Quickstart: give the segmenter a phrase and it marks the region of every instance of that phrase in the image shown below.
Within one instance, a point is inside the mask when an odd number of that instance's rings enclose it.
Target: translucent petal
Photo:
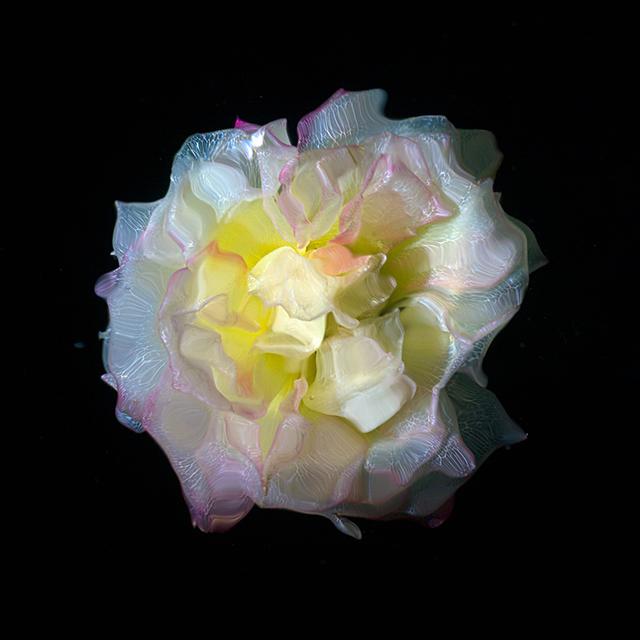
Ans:
[[[460,373],[453,376],[447,388],[447,393],[455,408],[460,433],[465,443],[472,451],[478,464],[482,463],[497,447],[511,445],[526,439],[526,434],[507,414],[494,393],[477,384],[467,375]]]
[[[113,245],[114,251],[120,263],[122,263],[123,256],[135,243],[142,234],[146,228],[153,211],[158,205],[159,201],[151,203],[125,203],[116,201],[117,219],[114,231],[113,240]]]
[[[147,429],[164,450],[181,482],[183,492],[191,513],[194,524],[204,531],[223,531],[234,525],[248,513],[262,490],[259,473],[248,452],[243,452],[233,445],[242,444],[251,449],[250,443],[255,442],[258,425],[233,413],[216,411],[193,397],[171,388],[169,384],[165,383],[154,404],[153,409],[146,421]]]
[[[252,352],[255,341],[269,323],[269,314],[262,313],[259,301],[249,296],[246,286],[246,265],[238,255],[219,251],[215,242],[189,262],[189,267],[174,274],[160,317],[163,338],[170,353],[175,386],[218,408],[228,407],[230,401],[238,412],[252,416],[263,413],[265,398],[254,388],[253,377],[257,354]]]
[[[386,252],[401,241],[414,235],[419,228],[440,218],[450,215],[443,200],[401,162],[393,159],[388,155],[382,155],[373,169],[373,173],[362,195],[362,203],[354,222],[358,227],[356,240],[351,244],[351,248],[358,253]]]
[[[387,99],[387,93],[380,89],[366,91],[350,92],[340,90],[319,108],[302,118],[298,125],[298,146],[300,150],[329,148],[362,143],[369,137],[388,132],[401,136],[452,134],[456,131],[443,116],[423,116],[401,120],[388,119],[383,114],[383,109]]]
[[[140,240],[141,250],[145,257],[157,263],[163,267],[175,271],[185,266],[185,260],[179,245],[167,230],[167,222],[171,209],[174,193],[171,189],[169,194],[164,198],[152,212],[148,225]]]
[[[344,501],[351,491],[360,469],[367,445],[361,434],[341,419],[304,410],[301,418],[288,424],[298,433],[289,440],[298,446],[289,460],[282,459],[269,476],[266,493],[261,506],[290,509],[318,513]]]
[[[194,135],[188,138],[175,156],[172,168],[172,183],[177,184],[198,164],[202,161],[213,161],[225,164],[237,170],[245,176],[250,186],[260,188],[260,174],[250,135],[239,129],[228,129],[210,133]]]
[[[189,172],[188,177],[193,192],[197,198],[210,205],[217,220],[221,220],[229,209],[240,201],[254,199],[261,196],[261,190],[251,187],[247,178],[241,171],[233,167],[217,162],[207,162],[199,161]]]
[[[460,348],[455,338],[451,333],[441,326],[441,321],[436,312],[430,305],[428,299],[421,298],[421,303],[410,306],[402,310],[399,315],[404,330],[403,359],[406,374],[410,376],[420,388],[431,390],[443,387],[457,362],[457,355]]]
[[[131,426],[131,420],[141,422],[145,401],[157,384],[167,364],[167,354],[157,329],[157,316],[172,270],[163,267],[139,254],[129,256],[122,267],[108,276],[108,285],[105,289],[105,278],[101,279],[96,286],[97,293],[106,296],[109,307],[110,321],[105,357],[108,371],[118,388],[118,409],[121,421],[127,426]]]
[[[477,179],[494,178],[499,168],[503,157],[497,146],[494,134],[485,130],[468,130],[460,129],[456,142],[456,152],[463,167]]]
[[[530,228],[525,223],[518,219],[507,214],[505,214],[509,220],[523,232],[527,241],[527,261],[529,274],[540,268],[548,263],[548,259],[544,255],[534,234]]]
[[[387,269],[399,282],[410,282],[423,290],[436,287],[457,292],[469,289],[485,289],[496,286],[525,261],[526,241],[522,232],[509,221],[499,209],[489,180],[472,191],[457,215],[426,227],[423,233],[411,243],[397,248],[391,252]],[[407,268],[422,268],[421,279],[407,275]],[[395,291],[397,297],[411,292],[406,286]]]
[[[367,317],[381,310],[390,298],[396,286],[396,282],[393,276],[382,273],[381,269],[386,259],[384,254],[367,255],[367,261],[353,271],[349,272],[338,279],[334,303],[334,313],[341,312],[336,316],[340,323],[346,326],[353,326],[353,323],[348,322],[348,318],[358,318]]]

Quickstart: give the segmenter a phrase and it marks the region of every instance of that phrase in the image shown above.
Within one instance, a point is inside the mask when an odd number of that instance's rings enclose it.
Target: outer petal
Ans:
[[[456,374],[447,388],[447,394],[455,410],[460,433],[466,445],[473,453],[476,463],[476,468],[497,448],[513,444],[522,440],[527,436],[507,415],[494,394],[477,385],[465,374]],[[468,478],[447,478],[435,473],[424,477],[414,483],[406,496],[405,504],[399,510],[413,516],[423,517],[432,513],[442,506]]]
[[[526,239],[523,233],[509,221],[500,209],[493,193],[490,180],[470,190],[457,215],[429,226],[416,238],[393,249],[384,270],[394,276],[399,285],[394,293],[395,300],[410,293],[437,288],[457,293],[467,290],[489,289],[496,286],[526,261]]]
[[[122,423],[136,430],[141,428],[143,403],[158,383],[167,363],[167,355],[156,326],[156,318],[171,271],[138,253],[129,257],[120,268],[113,272],[105,274],[96,284],[96,292],[108,301],[111,324],[103,336],[105,340],[104,357],[109,383],[116,387],[118,394],[117,416]]]
[[[429,187],[400,161],[394,161],[390,155],[382,155],[372,169],[372,174],[361,196],[361,203],[357,212],[353,219],[352,228],[344,236],[356,235],[356,240],[350,244],[357,253],[386,252],[402,240],[415,235],[418,229],[433,221],[450,215],[445,203],[433,187]]]
[[[167,230],[180,245],[187,258],[208,244],[218,223],[236,204],[275,193],[279,185],[277,178],[285,165],[298,155],[296,149],[288,144],[286,133],[286,123],[275,122],[252,131],[233,129],[192,136],[185,143],[175,158],[172,170],[172,187],[168,196],[172,203],[172,208],[168,217]]]
[[[443,116],[424,116],[402,120],[390,120],[383,115],[383,109],[388,95],[381,88],[369,91],[351,92],[340,90],[319,108],[301,119],[298,125],[298,147],[300,151],[358,144],[370,137],[389,132],[408,137],[419,132],[432,134],[453,133],[454,129]]]
[[[113,238],[113,243],[114,251],[120,264],[122,264],[124,255],[136,242],[148,225],[152,212],[160,203],[160,201],[150,203],[130,203],[116,202],[117,218]]]
[[[260,473],[251,459],[251,452],[255,453],[255,443],[257,439],[257,424],[230,412],[218,411],[191,396],[171,388],[169,380],[165,379],[149,406],[145,418],[145,428],[162,447],[172,464],[178,476],[195,525],[204,531],[223,531],[234,525],[249,512],[261,491]],[[233,443],[248,447],[248,452],[239,451]]]
[[[273,453],[279,456],[277,465],[273,463],[272,472],[268,479],[267,489],[261,507],[285,508],[312,513],[320,513],[343,502],[352,490],[362,464],[367,445],[362,435],[341,419],[305,411],[303,416],[290,416],[282,427],[274,444],[278,446]]]

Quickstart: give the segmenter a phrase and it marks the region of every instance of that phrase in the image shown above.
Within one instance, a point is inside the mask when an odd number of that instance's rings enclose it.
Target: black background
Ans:
[[[577,549],[609,518],[608,499],[599,480],[600,462],[616,428],[615,403],[607,388],[607,379],[631,380],[631,357],[612,371],[611,352],[620,339],[617,315],[608,306],[628,269],[626,241],[634,234],[631,212],[632,163],[623,152],[633,128],[628,114],[628,42],[617,28],[600,22],[558,21],[556,16],[504,15],[489,22],[439,23],[400,29],[393,20],[372,29],[328,29],[321,38],[300,32],[279,42],[243,23],[226,36],[146,34],[142,45],[132,46],[140,34],[124,28],[96,44],[86,32],[64,54],[40,90],[48,102],[48,143],[66,149],[57,186],[64,228],[51,224],[51,241],[63,250],[51,252],[43,283],[56,295],[55,363],[47,374],[54,397],[37,429],[39,525],[28,532],[45,559],[87,567],[112,557],[156,557],[161,568],[174,560],[199,571],[259,572],[265,564],[311,572],[340,572],[353,565],[419,570],[421,575],[478,575],[484,569],[528,576],[547,570],[557,580],[591,566]],[[532,276],[522,309],[495,341],[485,362],[490,388],[530,437],[526,442],[494,454],[458,494],[452,517],[437,530],[410,521],[360,522],[362,542],[343,536],[325,519],[281,511],[254,510],[227,535],[205,534],[192,528],[177,479],[161,451],[148,436],[131,433],[114,419],[115,393],[103,381],[98,332],[108,325],[107,305],[92,292],[96,278],[117,265],[109,254],[115,217],[114,201],[154,201],[166,193],[172,158],[187,135],[231,127],[236,116],[258,124],[286,116],[293,141],[296,122],[341,87],[352,90],[380,87],[388,92],[387,116],[401,118],[424,114],[444,114],[457,127],[493,130],[505,157],[495,185],[506,211],[530,225],[550,263]],[[25,362],[20,370],[27,386],[37,384],[38,369]]]

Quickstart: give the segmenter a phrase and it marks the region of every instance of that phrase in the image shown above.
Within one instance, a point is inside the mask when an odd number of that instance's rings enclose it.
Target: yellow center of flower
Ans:
[[[402,348],[404,333],[398,310],[380,316],[396,285],[394,278],[380,271],[387,258],[384,254],[356,255],[346,246],[329,241],[337,234],[337,224],[332,224],[333,231],[302,245],[284,240],[265,211],[263,201],[258,199],[237,204],[221,221],[205,254],[191,266],[200,303],[196,316],[197,325],[218,334],[224,357],[211,365],[216,388],[234,405],[249,411],[260,425],[260,446],[264,455],[268,452],[285,411],[298,410],[311,420],[316,412],[343,418],[362,433],[374,430],[395,414],[415,393],[416,385],[403,373]],[[303,380],[305,392],[298,407],[293,407],[291,400],[297,380]]]

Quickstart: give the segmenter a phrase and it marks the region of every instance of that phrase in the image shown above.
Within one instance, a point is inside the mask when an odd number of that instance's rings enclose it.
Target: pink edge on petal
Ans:
[[[348,94],[349,92],[344,89],[340,88],[327,100],[318,107],[301,118],[297,126],[298,145],[307,138],[310,128],[310,124],[317,116],[321,112],[334,102]]]
[[[428,527],[435,528],[440,526],[445,523],[453,511],[455,500],[455,494],[431,514],[426,517],[426,523]]]
[[[237,116],[234,124],[234,128],[239,129],[249,134],[251,134],[260,129],[260,126],[249,122],[245,121],[238,117]]]

